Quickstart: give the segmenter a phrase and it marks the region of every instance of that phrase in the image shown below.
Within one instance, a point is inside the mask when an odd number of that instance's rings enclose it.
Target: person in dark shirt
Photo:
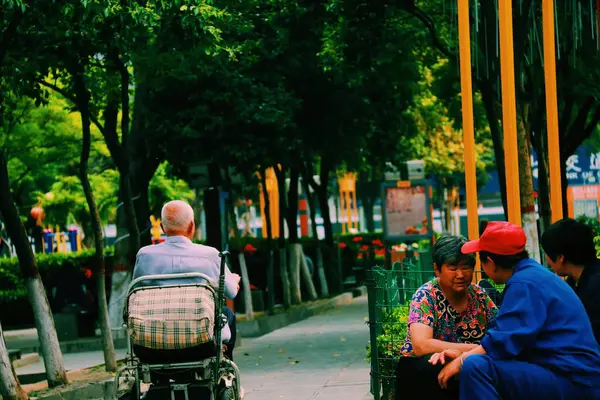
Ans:
[[[590,227],[578,221],[568,218],[559,221],[550,226],[544,233],[541,240],[548,264],[558,276],[567,277],[567,282],[573,288],[583,304],[590,319],[596,340],[600,344],[600,263],[597,257],[594,241],[594,234]]]
[[[450,379],[460,373],[460,400],[486,400],[515,399],[531,400],[562,399],[600,399],[600,346],[593,337],[591,324],[581,301],[565,281],[529,257],[525,247],[527,239],[522,228],[507,222],[490,222],[481,238],[467,243],[461,249],[466,254],[478,252],[483,269],[494,282],[505,285],[503,303],[494,324],[490,328],[477,348],[461,354],[449,349],[433,355],[429,362],[446,364],[438,376],[439,386],[446,387]]]

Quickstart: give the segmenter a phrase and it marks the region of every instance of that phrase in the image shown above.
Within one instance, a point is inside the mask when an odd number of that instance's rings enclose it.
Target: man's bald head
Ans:
[[[163,231],[169,236],[174,236],[181,235],[192,238],[195,230],[194,221],[194,213],[192,207],[184,201],[178,200],[167,202],[163,207],[161,213],[161,223]]]

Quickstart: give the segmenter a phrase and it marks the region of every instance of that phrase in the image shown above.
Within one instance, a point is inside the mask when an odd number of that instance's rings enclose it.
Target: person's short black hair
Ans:
[[[541,237],[541,244],[544,251],[549,258],[554,262],[561,255],[565,257],[565,260],[575,265],[586,265],[593,262],[597,259],[596,251],[594,241],[594,234],[592,228],[581,222],[569,218],[565,218],[549,226]]]
[[[480,251],[479,256],[482,263],[486,261],[489,257],[498,267],[511,270],[517,265],[517,263],[524,259],[529,258],[529,255],[527,251],[523,251],[515,255],[499,255],[484,251]]]
[[[489,223],[490,222],[486,219],[481,219],[479,223],[479,232],[480,236],[483,235],[483,234]]]
[[[446,235],[448,236],[443,236],[438,239],[433,247],[432,252],[433,261],[437,267],[441,269],[444,264],[449,265],[457,265],[462,264],[474,267],[476,263],[476,257],[472,254],[463,254],[461,251],[462,246],[467,242],[467,239],[461,236],[456,236]]]

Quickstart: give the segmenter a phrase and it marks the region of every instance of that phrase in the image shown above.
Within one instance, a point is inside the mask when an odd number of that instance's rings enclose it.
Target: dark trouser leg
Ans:
[[[580,387],[571,383],[566,376],[559,375],[538,365],[519,361],[495,361],[486,355],[471,355],[465,359],[460,376],[460,400],[469,400],[483,399],[490,400],[500,399],[531,400],[595,399],[598,394],[597,389]]]
[[[231,339],[227,342],[223,342],[227,345],[227,350],[224,354],[231,360],[233,360],[233,350],[235,346],[237,333],[236,330],[236,319],[235,314],[229,307],[225,306],[223,309],[223,314],[227,317],[227,321],[231,332]]]
[[[453,400],[458,399],[458,385],[455,379],[451,379],[447,389],[442,389],[438,382],[438,375],[444,365],[432,365],[428,362],[430,355],[416,358],[402,357],[398,363],[396,393],[397,400],[428,399]]]

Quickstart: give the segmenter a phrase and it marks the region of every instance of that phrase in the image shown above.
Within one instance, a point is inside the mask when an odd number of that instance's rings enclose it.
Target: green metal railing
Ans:
[[[435,277],[432,265],[428,258],[420,257],[408,257],[404,262],[394,263],[389,270],[382,267],[375,267],[367,272],[366,284],[368,292],[368,299],[370,342],[367,352],[367,358],[370,358],[371,370],[371,392],[377,400],[382,399],[395,399],[396,367],[400,350],[406,338],[407,322],[411,298],[418,288]]]

